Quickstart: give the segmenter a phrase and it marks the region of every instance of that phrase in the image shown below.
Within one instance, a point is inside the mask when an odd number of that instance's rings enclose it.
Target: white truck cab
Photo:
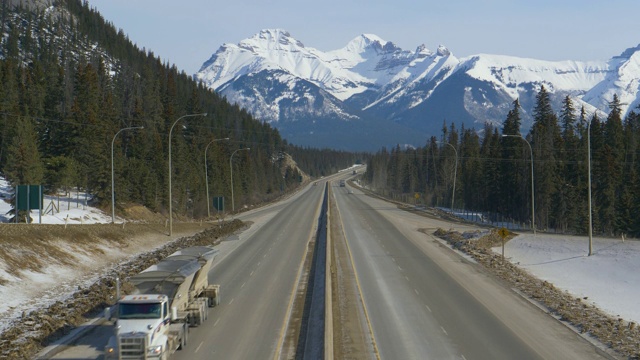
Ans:
[[[164,295],[129,295],[122,297],[118,303],[118,317],[115,324],[115,334],[110,339],[105,349],[105,359],[165,359],[180,346],[185,344],[188,329],[188,325],[184,323],[171,324],[175,318],[175,311],[169,312],[169,298]]]

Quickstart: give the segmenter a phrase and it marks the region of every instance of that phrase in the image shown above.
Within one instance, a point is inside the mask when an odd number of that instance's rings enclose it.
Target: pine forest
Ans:
[[[158,212],[166,213],[168,202],[169,160],[168,151],[171,144],[173,213],[196,217],[206,215],[206,178],[210,197],[224,196],[229,204],[232,170],[235,201],[238,207],[268,201],[299,185],[304,175],[287,161],[287,154],[299,159],[302,171],[311,176],[322,176],[350,166],[356,161],[354,154],[330,150],[305,149],[288,144],[273,127],[253,118],[246,112],[222,98],[173,66],[163,62],[151,52],[139,48],[85,2],[78,0],[56,0],[51,7],[42,7],[34,0],[12,5],[3,0],[1,17],[2,41],[0,48],[0,172],[13,185],[43,184],[46,192],[67,191],[73,188],[82,189],[92,196],[92,203],[106,208],[111,202],[111,162],[113,158],[116,204],[138,203]]]
[[[157,212],[167,213],[169,180],[172,180],[172,205],[175,213],[196,218],[206,215],[207,187],[211,196],[231,197],[230,172],[234,172],[233,191],[238,207],[269,201],[298,186],[306,175],[319,178],[362,161],[368,165],[362,180],[372,189],[392,198],[400,196],[420,204],[473,211],[524,223],[535,221],[536,229],[579,234],[587,233],[589,222],[589,181],[591,185],[593,230],[595,234],[640,236],[640,185],[640,116],[633,110],[623,119],[618,98],[612,99],[608,116],[576,108],[568,95],[561,109],[553,109],[546,88],[539,89],[533,114],[534,122],[529,133],[521,134],[521,110],[516,99],[500,129],[488,124],[481,129],[456,128],[454,123],[443,122],[441,135],[428,138],[424,147],[383,149],[374,154],[356,154],[334,150],[302,148],[288,143],[277,130],[229,102],[144,48],[140,49],[95,10],[82,0],[61,0],[48,7],[3,1],[1,18],[2,40],[0,49],[0,173],[13,185],[43,184],[49,193],[79,188],[91,194],[93,203],[106,208],[111,202],[111,159],[116,180],[114,190],[117,204],[139,203]],[[288,161],[289,156],[297,163],[303,174]],[[169,147],[172,151],[169,178]]]
[[[373,189],[380,189],[389,197],[411,195],[411,201],[428,205],[482,213],[491,218],[530,225],[534,221],[537,230],[586,235],[589,225],[588,183],[591,174],[592,222],[593,234],[640,236],[640,218],[633,215],[640,213],[640,162],[637,157],[640,146],[640,118],[637,112],[631,111],[625,119],[621,119],[620,102],[616,96],[610,104],[610,112],[605,118],[596,114],[588,116],[584,109],[575,109],[570,97],[564,98],[562,109],[551,109],[548,91],[543,86],[537,94],[534,112],[534,123],[529,134],[521,134],[520,106],[516,99],[500,129],[487,125],[480,131],[465,128],[457,129],[454,124],[443,124],[441,137],[431,137],[423,148],[404,150],[398,147],[379,151],[369,160],[366,181]]]

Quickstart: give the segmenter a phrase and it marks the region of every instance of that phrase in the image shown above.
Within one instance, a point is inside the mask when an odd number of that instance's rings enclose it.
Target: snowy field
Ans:
[[[505,257],[538,278],[547,281],[577,297],[583,298],[613,316],[640,323],[640,271],[640,240],[593,238],[593,254],[588,257],[588,236],[578,236],[547,235],[539,233],[535,236],[531,234],[522,234],[511,240],[505,246]],[[493,248],[496,253],[501,253],[501,247]]]

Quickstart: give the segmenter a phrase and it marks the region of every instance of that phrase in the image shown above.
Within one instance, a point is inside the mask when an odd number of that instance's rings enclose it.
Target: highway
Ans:
[[[443,222],[400,210],[393,204],[369,197],[350,187],[340,187],[334,181],[333,190],[350,250],[379,358],[388,359],[603,359],[595,347],[484,272],[479,265],[466,259],[442,244],[429,234],[438,228],[466,231],[473,228]]]
[[[211,273],[211,281],[221,284],[223,300],[222,305],[213,309],[205,329],[195,329],[190,334],[189,344],[186,350],[176,352],[172,359],[272,359],[282,339],[287,311],[307,245],[313,233],[313,228],[322,197],[322,186],[312,186],[295,200],[276,207],[240,217],[244,222],[264,216],[272,217],[269,221],[259,226],[252,226],[251,234],[242,234],[246,239],[242,245],[238,247],[219,262]]]
[[[199,327],[190,330],[186,349],[177,351],[170,359],[273,359],[283,339],[285,322],[303,258],[311,236],[315,234],[315,223],[321,203],[324,186],[319,182],[318,186],[310,185],[284,202],[236,216],[251,226],[237,237],[224,241],[217,247],[220,252],[210,273],[210,282],[221,285],[221,304],[209,311],[209,318]],[[100,326],[87,336],[51,358],[58,359],[102,359],[102,350],[112,329],[109,325]]]
[[[476,229],[465,225],[452,224],[399,210],[395,205],[370,197],[351,187],[339,187],[336,180],[331,185],[351,257],[339,261],[352,262],[367,317],[365,326],[372,334],[374,354],[361,354],[360,358],[403,359],[607,359],[592,345],[485,272],[479,265],[455,252],[430,235],[437,228],[464,230]],[[210,273],[210,281],[221,285],[222,303],[209,312],[209,319],[199,327],[190,329],[187,349],[177,351],[170,359],[268,359],[291,358],[280,353],[297,282],[310,239],[315,233],[315,225],[322,198],[325,179],[316,186],[310,185],[287,200],[268,207],[251,211],[237,216],[251,226],[237,236],[227,239],[217,247],[220,252]],[[54,359],[102,359],[102,350],[113,326],[100,325],[86,336],[57,354]]]

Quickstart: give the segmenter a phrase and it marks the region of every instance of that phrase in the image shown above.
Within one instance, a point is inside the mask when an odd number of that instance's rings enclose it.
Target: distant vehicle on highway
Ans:
[[[340,180],[340,187],[345,187],[345,180]]]

